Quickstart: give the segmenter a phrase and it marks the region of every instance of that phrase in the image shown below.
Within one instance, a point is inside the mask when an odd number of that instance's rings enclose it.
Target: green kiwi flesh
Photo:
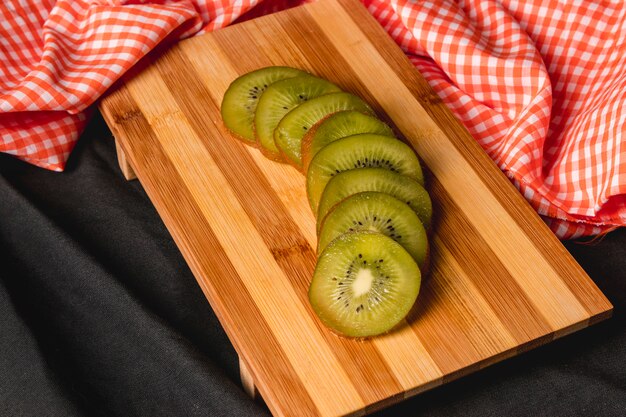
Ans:
[[[356,232],[341,235],[330,243],[319,257],[309,290],[309,299],[313,309],[323,323],[339,334],[351,337],[369,337],[387,332],[399,324],[408,313],[416,300],[421,285],[421,275],[417,264],[406,250],[398,243],[382,234],[370,232]]]
[[[340,235],[348,232],[363,231],[371,231],[383,234],[402,245],[417,263],[422,271],[428,255],[428,240],[426,231],[415,212],[405,203],[387,194],[379,192],[362,192],[350,196],[337,205],[326,217],[320,231],[318,241],[318,253],[322,252],[329,243]]]
[[[332,141],[345,137],[363,133],[371,133],[394,137],[392,129],[386,124],[375,117],[352,110],[348,110],[335,113],[322,121],[303,137],[301,153],[305,168],[319,150]]]
[[[428,193],[418,182],[406,176],[381,168],[364,168],[357,170],[350,170],[342,172],[332,177],[324,189],[320,199],[317,215],[317,228],[318,234],[323,220],[331,209],[342,200],[354,194],[367,191],[384,192],[407,204],[417,215],[426,229],[430,228],[432,213],[432,202]]]
[[[312,126],[328,115],[343,110],[356,110],[364,113],[373,114],[372,110],[362,99],[349,93],[341,92],[324,95],[310,100],[296,107],[284,116],[277,126],[274,132],[274,140],[276,145],[292,164],[302,170],[301,149],[302,138]]]
[[[280,80],[306,74],[305,72],[294,68],[279,66],[272,66],[263,68],[244,74],[233,81],[225,92],[221,105],[221,115],[225,126],[234,136],[247,142],[255,142],[253,127],[254,116],[259,99],[266,88],[273,83]]]
[[[276,127],[285,114],[297,106],[310,99],[326,94],[341,91],[337,86],[323,79],[312,76],[298,76],[273,83],[264,92],[258,102],[254,119],[255,135],[265,155],[273,159],[280,158],[280,153],[274,142],[273,134]]]
[[[372,168],[382,168],[411,178],[423,185],[424,181],[423,175],[418,158],[411,148],[400,140],[385,136],[372,134],[361,134],[342,138],[330,143],[320,150],[312,160],[308,168],[306,185],[309,202],[314,213],[318,213],[319,200],[329,180],[341,172],[353,169]]]

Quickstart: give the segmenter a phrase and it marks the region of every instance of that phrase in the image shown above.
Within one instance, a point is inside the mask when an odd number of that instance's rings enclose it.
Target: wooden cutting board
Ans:
[[[357,0],[321,0],[316,3],[250,21],[179,43],[104,99],[100,106],[122,152],[136,173],[191,268],[261,395],[276,416],[317,416],[360,415],[398,401],[587,326],[610,316],[612,306],[500,171],[452,115],[377,22]],[[402,329],[364,342],[337,337],[320,324],[308,304],[307,291],[316,260],[315,221],[306,201],[304,177],[293,168],[266,160],[259,152],[226,136],[218,110],[226,86],[240,74],[266,65],[290,65],[313,72],[366,99],[380,115],[395,126],[420,155],[429,174],[428,186],[435,204],[430,275],[425,279],[417,307]]]

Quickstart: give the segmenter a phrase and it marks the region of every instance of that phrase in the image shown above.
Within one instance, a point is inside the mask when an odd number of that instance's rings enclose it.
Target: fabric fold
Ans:
[[[626,121],[626,6],[621,2],[589,1],[585,2],[494,0],[428,0],[362,0],[370,12],[383,26],[450,109],[560,238],[572,238],[601,233],[626,224],[626,147],[622,145]],[[83,0],[9,0],[0,9],[0,65],[0,150],[44,168],[61,171],[84,126],[93,103],[119,78],[158,44],[216,30],[232,23],[301,4],[308,0],[163,0],[157,1]]]

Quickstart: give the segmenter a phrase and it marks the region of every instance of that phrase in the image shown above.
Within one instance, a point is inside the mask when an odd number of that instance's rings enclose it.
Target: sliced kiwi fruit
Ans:
[[[266,67],[241,76],[231,83],[222,100],[221,111],[224,124],[231,134],[249,144],[258,145],[268,158],[286,160],[301,170],[306,169],[307,195],[318,222],[318,248],[320,253],[309,291],[309,298],[313,309],[323,323],[339,334],[350,337],[369,337],[384,333],[399,325],[414,304],[420,289],[422,269],[426,267],[429,249],[426,230],[432,215],[432,202],[423,187],[424,179],[418,158],[410,147],[394,137],[392,128],[376,118],[372,109],[359,97],[342,91],[335,85],[298,69],[286,67]]]
[[[318,253],[322,252],[329,243],[340,235],[348,232],[363,231],[371,231],[383,234],[399,243],[409,252],[420,268],[424,268],[428,253],[428,240],[426,231],[415,212],[405,203],[385,193],[377,192],[362,192],[350,196],[337,205],[326,217],[320,230],[318,241]]]
[[[281,66],[272,66],[263,68],[244,74],[233,81],[225,92],[221,105],[221,114],[224,124],[232,135],[248,143],[255,143],[255,138],[253,128],[253,122],[256,108],[260,97],[266,88],[273,83],[280,80],[306,74],[306,73],[300,70],[293,68]]]
[[[293,165],[302,170],[301,149],[301,142],[303,137],[311,127],[324,118],[333,113],[344,110],[356,110],[364,113],[373,114],[372,110],[363,100],[356,96],[345,92],[338,92],[324,95],[310,100],[296,107],[288,113],[281,119],[274,132],[274,139],[275,143],[280,150]]]
[[[417,156],[409,146],[399,140],[386,136],[371,134],[360,134],[339,139],[329,144],[320,150],[312,160],[307,171],[307,193],[313,213],[318,213],[319,200],[324,189],[330,179],[341,172],[353,169],[370,168],[383,168],[396,173],[407,176],[422,184],[424,183],[423,173]]]
[[[380,134],[386,136],[395,137],[392,129],[386,124],[375,117],[352,110],[346,110],[334,114],[314,125],[302,139],[301,152],[304,168],[307,168],[311,160],[319,150],[332,141],[345,137],[357,134],[366,133]]]
[[[350,170],[342,172],[332,177],[324,189],[320,199],[317,215],[317,227],[318,233],[323,220],[331,209],[342,200],[354,194],[367,191],[375,191],[387,193],[405,203],[415,212],[426,229],[429,229],[432,216],[432,202],[428,193],[418,182],[406,176],[381,168],[365,168],[357,170]]]
[[[254,119],[255,134],[264,154],[270,158],[275,160],[280,158],[280,153],[274,142],[273,134],[276,127],[285,114],[297,106],[310,99],[326,94],[341,91],[338,87],[330,82],[314,76],[298,76],[273,83],[264,92],[258,102]]]
[[[341,235],[330,243],[320,255],[309,290],[309,299],[313,309],[324,324],[341,335],[352,337],[366,337],[385,333],[398,325],[411,309],[419,293],[421,278],[419,267],[412,257],[400,244],[380,233],[368,232],[355,232]]]

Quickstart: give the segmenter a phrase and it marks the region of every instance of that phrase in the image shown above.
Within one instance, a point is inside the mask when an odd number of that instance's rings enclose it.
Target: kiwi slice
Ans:
[[[398,243],[382,234],[371,232],[356,232],[341,235],[327,246],[319,258],[309,290],[309,299],[313,309],[323,323],[339,334],[351,337],[367,337],[387,332],[397,325],[408,313],[415,302],[420,288],[421,276],[418,266],[408,252]]]
[[[361,231],[371,231],[383,234],[391,238],[403,246],[414,259],[423,271],[428,253],[428,240],[426,232],[416,213],[405,203],[387,194],[379,192],[362,192],[348,197],[335,207],[326,217],[320,231],[318,241],[318,253],[323,251],[328,244],[340,235],[348,232]]]
[[[372,110],[362,99],[349,93],[341,92],[324,95],[310,100],[296,107],[284,116],[277,126],[274,132],[274,140],[276,145],[292,164],[302,170],[301,149],[301,142],[303,137],[312,126],[322,119],[330,114],[340,111],[350,109],[359,111],[364,113],[373,114]]]
[[[303,138],[301,148],[301,152],[304,168],[308,167],[310,161],[320,149],[332,141],[345,137],[357,134],[366,133],[371,133],[394,137],[392,129],[386,124],[375,117],[352,110],[348,110],[336,113],[314,125]]]
[[[253,123],[255,112],[259,98],[267,87],[276,81],[297,76],[306,74],[305,72],[293,68],[281,66],[272,66],[263,68],[244,74],[233,81],[225,92],[221,105],[221,113],[222,119],[227,129],[236,137],[247,142],[253,143],[255,140],[253,128]]]
[[[280,159],[280,153],[274,142],[273,133],[276,127],[285,114],[300,104],[310,99],[329,93],[341,91],[338,87],[328,81],[312,76],[299,76],[275,82],[270,85],[262,95],[258,102],[254,119],[255,133],[264,154],[272,159]]]
[[[339,139],[329,144],[320,150],[312,160],[307,171],[307,193],[313,213],[318,213],[319,199],[326,185],[330,179],[341,172],[353,169],[370,168],[381,168],[410,177],[420,184],[424,183],[423,175],[419,161],[416,155],[410,147],[401,141],[387,136],[371,134],[360,134]]]
[[[406,176],[381,168],[364,168],[357,170],[349,170],[333,176],[325,187],[320,199],[317,217],[317,227],[318,233],[323,220],[331,209],[342,200],[354,194],[367,191],[375,191],[387,193],[405,203],[417,214],[425,229],[429,229],[432,216],[432,202],[428,193],[418,182]]]

